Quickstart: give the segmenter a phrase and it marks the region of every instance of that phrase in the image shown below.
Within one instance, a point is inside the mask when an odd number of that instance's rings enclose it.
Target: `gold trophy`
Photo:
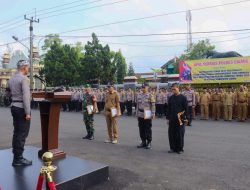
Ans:
[[[188,121],[184,119],[184,115],[185,111],[181,111],[183,112],[179,112],[177,115],[179,122],[180,127],[182,124],[183,126],[183,121],[185,125],[187,122]]]

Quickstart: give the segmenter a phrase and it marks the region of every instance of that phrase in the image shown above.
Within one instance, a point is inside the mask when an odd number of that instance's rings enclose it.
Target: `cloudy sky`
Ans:
[[[34,34],[37,35],[34,42],[35,46],[42,46],[43,38],[37,36],[42,36],[53,33],[58,33],[62,36],[63,42],[73,44],[77,41],[84,43],[91,38],[86,37],[82,38],[73,38],[69,36],[90,36],[93,31],[99,36],[103,36],[154,34],[185,33],[187,30],[186,15],[185,10],[192,10],[192,32],[244,29],[250,29],[250,1],[242,0],[145,0],[45,0],[41,1],[27,0],[10,0],[1,2],[0,27],[0,53],[3,54],[8,48],[13,50],[20,49],[26,51],[24,47],[18,43],[10,44],[8,47],[4,44],[13,42],[12,35],[16,36],[20,39],[26,39],[29,35],[29,22],[24,20],[23,15],[33,16],[36,15],[40,19],[40,23],[34,23]],[[187,44],[186,39],[186,35],[155,35],[157,36],[115,37],[99,37],[100,41],[104,44],[109,44],[112,50],[121,50],[126,58],[127,63],[132,62],[136,72],[148,72],[152,68],[158,68],[163,65],[166,61],[181,54],[186,48]],[[216,51],[228,51],[232,50],[237,51],[243,55],[250,55],[250,30],[242,31],[222,33],[198,34],[193,34],[193,41],[196,42],[202,39],[209,38],[212,44],[216,45]],[[240,3],[198,10],[197,9],[236,2]],[[163,15],[151,18],[136,20],[132,19],[154,16],[155,15]],[[28,39],[22,42],[28,47],[29,43]],[[128,22],[121,22],[119,21],[132,20]]]

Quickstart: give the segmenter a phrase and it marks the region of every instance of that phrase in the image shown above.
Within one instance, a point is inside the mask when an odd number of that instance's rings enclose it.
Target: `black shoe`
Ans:
[[[146,149],[152,149],[151,142],[148,142],[145,148]]]
[[[182,154],[184,152],[179,151],[175,152],[178,154]]]
[[[146,147],[146,143],[144,142],[141,143],[141,144],[136,147],[139,148],[145,148]]]
[[[90,138],[90,134],[87,134],[86,136],[81,139],[89,139]]]
[[[32,161],[28,160],[24,158],[19,158],[21,159],[14,159],[12,165],[12,166],[16,167],[17,166],[27,166],[32,165]]]

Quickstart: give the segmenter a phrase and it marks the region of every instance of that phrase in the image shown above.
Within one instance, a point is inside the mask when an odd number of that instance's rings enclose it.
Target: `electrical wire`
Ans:
[[[178,14],[182,13],[186,13],[186,10],[181,10],[183,11],[179,11],[173,12],[160,14],[143,17],[136,18],[124,20],[112,22],[110,23],[106,23],[104,24],[91,26],[82,28],[65,31],[59,33],[59,34],[63,34],[68,33],[79,31],[96,28],[108,26],[125,23],[136,21],[144,20],[149,19],[166,16]],[[240,1],[228,3],[225,3],[217,5],[203,7],[199,8],[192,9],[189,11],[197,11],[214,8],[231,5],[235,5],[236,4],[250,2],[250,0],[244,0]]]

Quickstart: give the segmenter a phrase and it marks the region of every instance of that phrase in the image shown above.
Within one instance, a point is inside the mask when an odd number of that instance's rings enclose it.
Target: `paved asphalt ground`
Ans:
[[[107,136],[105,120],[103,115],[96,115],[95,120],[96,135],[94,141],[82,140],[82,136],[86,134],[82,121],[82,115],[79,113],[62,113],[60,121],[60,148],[64,149],[68,154],[104,163],[110,165],[110,180],[102,184],[95,186],[92,190],[250,190],[250,122],[242,123],[237,122],[211,121],[205,121],[195,120],[192,127],[186,127],[184,154],[180,155],[166,153],[169,149],[166,119],[157,119],[153,121],[153,150],[137,150],[136,146],[139,142],[137,122],[136,117],[128,117],[124,116],[119,119],[119,125],[120,139],[118,145],[107,144],[103,143]],[[0,149],[11,148],[12,124],[10,112],[8,108],[0,108]],[[27,144],[40,147],[40,120],[38,111],[32,111],[32,125]]]

